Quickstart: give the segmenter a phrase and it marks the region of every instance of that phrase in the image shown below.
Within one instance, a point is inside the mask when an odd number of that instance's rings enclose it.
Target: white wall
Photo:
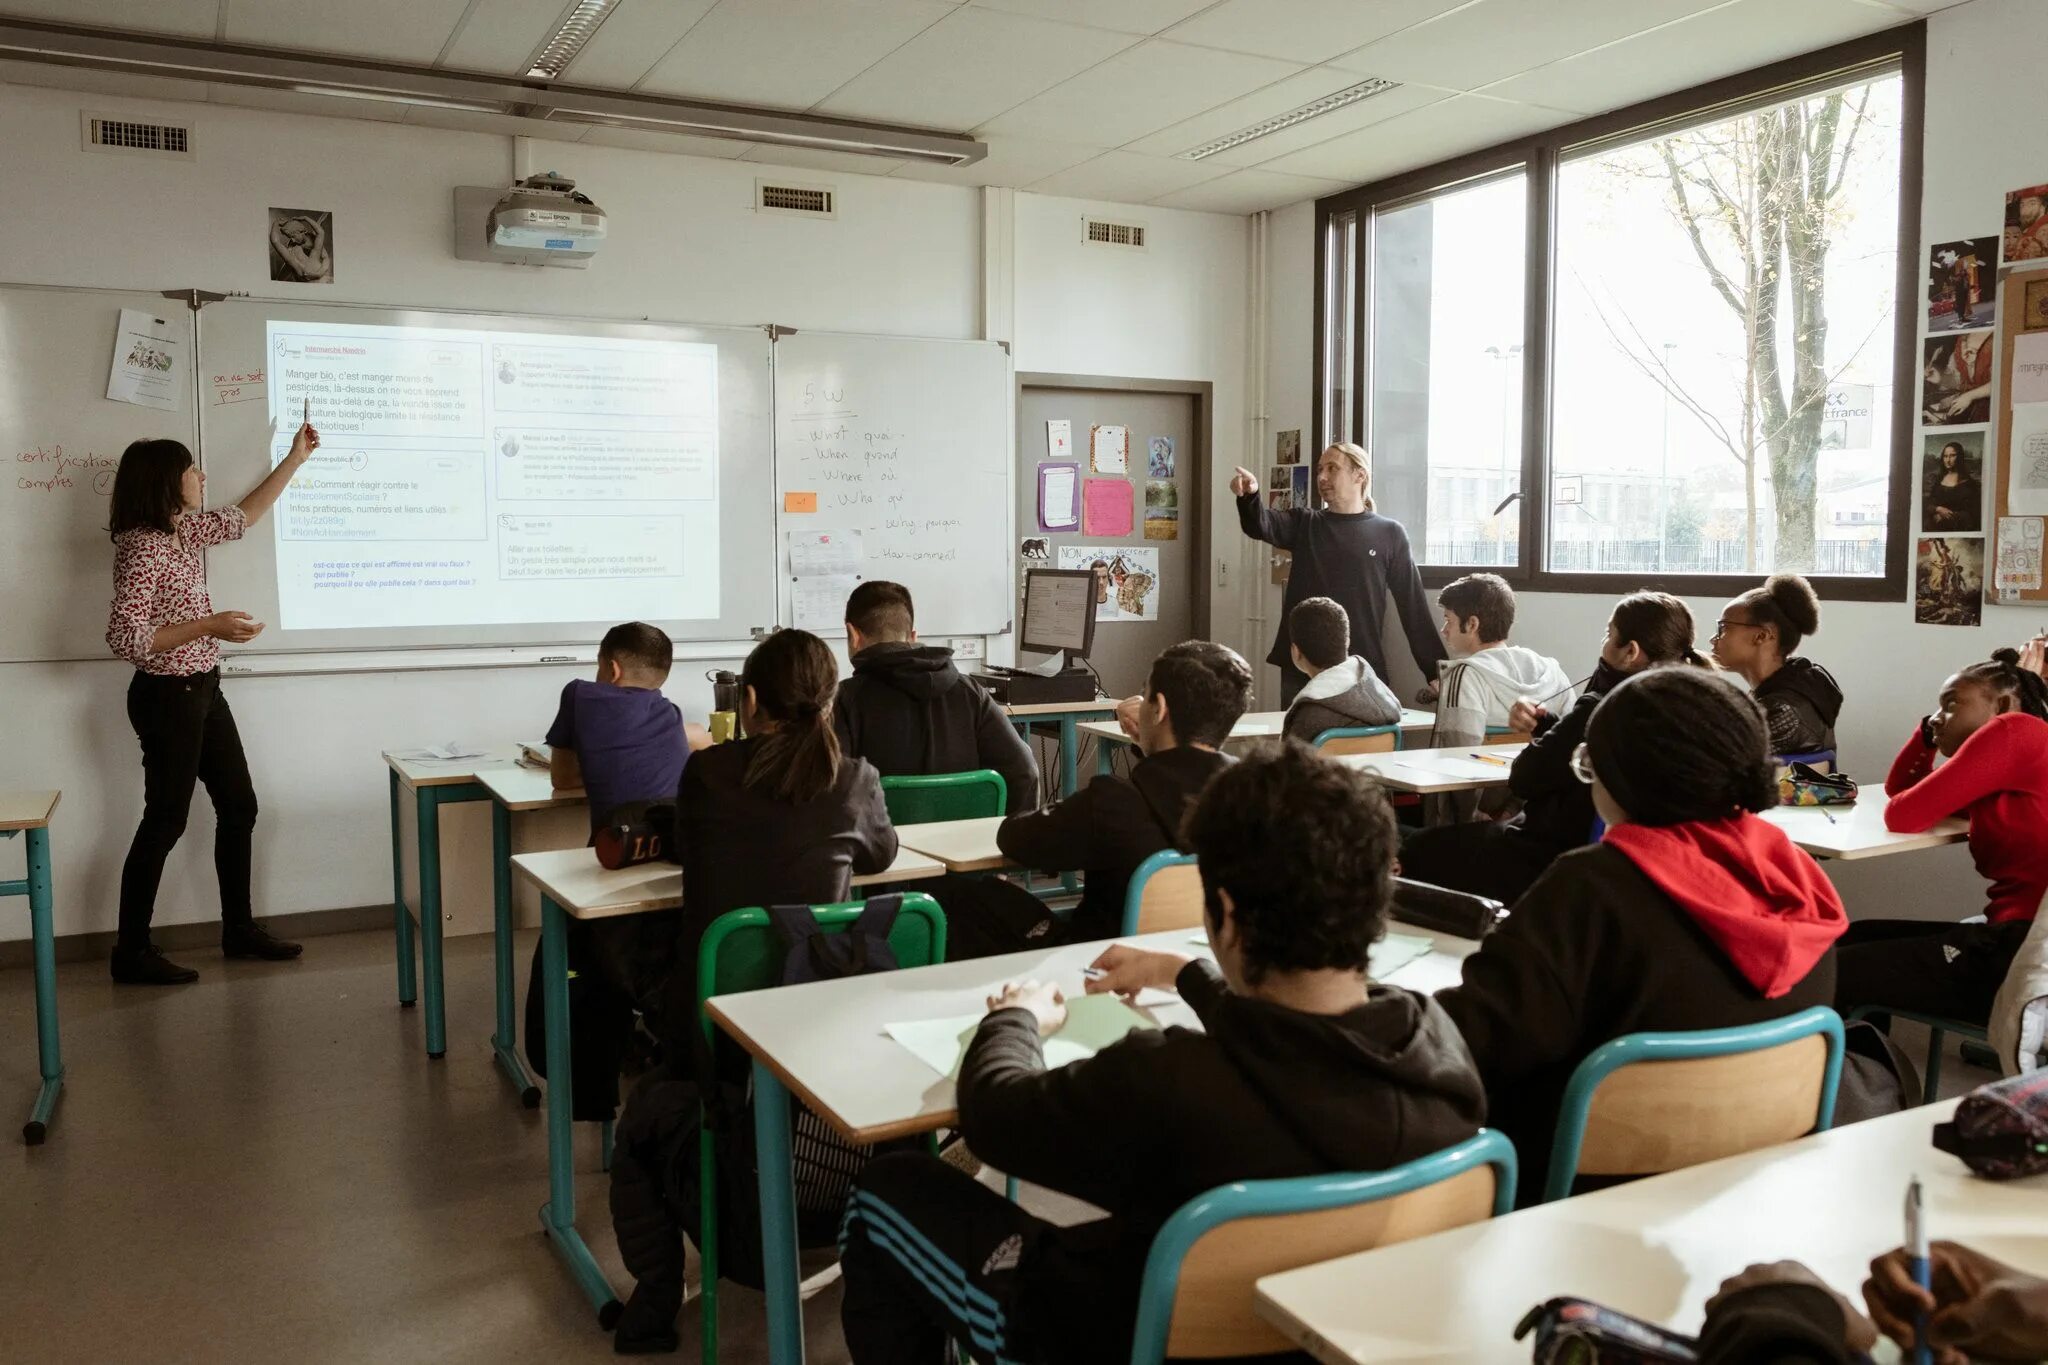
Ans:
[[[840,173],[796,172],[839,187],[837,221],[814,224],[750,211],[758,165],[573,144],[533,142],[531,166],[572,175],[608,209],[616,235],[589,271],[524,270],[452,259],[452,189],[510,179],[515,145],[503,136],[0,85],[0,173],[20,189],[0,219],[0,281],[152,290],[190,286],[271,296],[294,288],[268,282],[263,211],[271,205],[335,209],[336,284],[303,289],[313,299],[969,338],[981,335],[984,225],[980,190]],[[389,900],[389,833],[381,749],[451,739],[502,741],[539,733],[571,668],[240,679],[228,683],[261,800],[256,896],[259,915],[365,905]],[[1146,209],[1156,243],[1137,270],[1117,270],[1080,249],[1077,203],[1015,195],[1019,368],[1208,380],[1216,384],[1219,445],[1232,442],[1243,417],[1244,218]],[[0,786],[65,790],[54,839],[59,934],[113,928],[121,857],[140,810],[140,764],[122,706],[128,667],[107,663],[0,666],[11,726]],[[158,115],[195,124],[196,161],[169,164],[79,150],[79,109]],[[217,912],[203,795],[159,897],[158,924],[208,919]],[[679,664],[668,690],[694,715],[709,702],[704,660]],[[458,847],[444,839],[446,860],[482,858],[468,819]],[[26,565],[7,563],[0,594],[28,590]],[[0,938],[26,936],[25,916],[4,915]],[[93,596],[77,608],[98,615],[106,602]]]
[[[2048,50],[2048,7],[2037,0],[1974,0],[1928,19],[1922,243],[1995,234],[2007,189],[2040,181],[2044,155],[2039,138],[2001,136],[1990,130],[2030,127],[2036,101],[2028,80],[2035,55]],[[1838,729],[1842,762],[1859,779],[1876,784],[1918,717],[1933,708],[1941,682],[1950,672],[2032,632],[2048,619],[2040,609],[1986,607],[1983,628],[1915,626],[1910,603],[1825,603],[1822,632],[1801,651],[1833,670],[1848,696]],[[1829,865],[1855,916],[1952,917],[1981,909],[1982,885],[1962,848],[1868,863]],[[1312,205],[1274,214],[1275,236],[1276,278],[1294,277],[1304,294],[1299,305],[1274,294],[1271,377],[1275,426],[1295,424],[1278,406],[1283,393],[1298,404],[1305,429],[1312,354],[1307,308],[1314,253]],[[1611,597],[1527,593],[1520,598],[1516,641],[1558,656],[1578,672],[1590,669]],[[1690,601],[1704,638],[1719,615],[1720,599]],[[1405,661],[1406,649],[1395,639],[1388,656]],[[1920,308],[1918,293],[1904,305]]]

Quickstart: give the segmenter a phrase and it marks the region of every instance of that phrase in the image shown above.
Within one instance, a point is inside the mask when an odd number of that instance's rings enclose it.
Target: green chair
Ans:
[[[748,908],[724,913],[706,929],[700,945],[697,964],[697,1013],[707,1050],[715,1056],[716,1026],[702,1006],[711,997],[779,986],[786,949],[764,909]],[[700,1225],[698,1232],[701,1287],[701,1349],[704,1365],[718,1359],[717,1158],[707,1115],[700,1112]],[[905,893],[888,941],[900,967],[926,966],[945,961],[946,924],[938,903],[924,893]],[[820,928],[825,933],[839,934],[860,917],[866,902],[852,901],[812,907]]]
[[[1543,1201],[1567,1197],[1577,1176],[1639,1176],[1675,1170],[1796,1139],[1831,1127],[1844,1053],[1844,1024],[1833,1008],[1819,1006],[1782,1018],[1724,1029],[1624,1035],[1601,1046],[1579,1064],[1568,1083],[1560,1111]]]
[[[1921,1024],[1929,1029],[1930,1035],[1923,1079],[1922,1104],[1933,1104],[1940,1096],[1940,1084],[1945,1048],[1945,1035],[1952,1033],[1963,1039],[1989,1045],[1987,1026],[1879,1005],[1856,1007],[1847,1017],[1848,1022],[1862,1022],[1872,1015],[1881,1015]]]
[[[1158,1365],[1165,1360],[1267,1354],[1293,1347],[1256,1313],[1254,1284],[1257,1278],[1504,1215],[1514,1208],[1517,1156],[1506,1136],[1484,1128],[1467,1141],[1387,1171],[1241,1182],[1199,1194],[1174,1213],[1155,1236],[1145,1267],[1130,1358],[1133,1365]]]
[[[1395,751],[1404,747],[1403,732],[1398,724],[1380,726],[1331,728],[1320,732],[1313,741],[1313,747],[1331,756],[1338,757],[1356,754]]]
[[[1004,778],[993,770],[981,769],[947,774],[890,776],[881,778],[884,799],[892,824],[896,826],[1000,816],[1006,813],[1007,789]]]

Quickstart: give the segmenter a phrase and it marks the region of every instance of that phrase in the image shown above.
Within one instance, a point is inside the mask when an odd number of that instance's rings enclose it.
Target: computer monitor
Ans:
[[[1098,576],[1093,569],[1056,570],[1034,569],[1026,571],[1024,605],[1020,648],[1027,652],[1057,653],[1063,651],[1073,657],[1086,657],[1091,651],[1096,622]]]

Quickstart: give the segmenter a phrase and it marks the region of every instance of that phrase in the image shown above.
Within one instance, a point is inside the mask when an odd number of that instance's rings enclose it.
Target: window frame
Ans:
[[[1780,102],[1830,78],[1897,71],[1902,83],[1890,474],[1884,570],[1880,576],[1808,575],[1818,595],[1827,600],[1904,602],[1910,589],[1914,455],[1919,440],[1920,252],[1926,22],[1914,22],[1406,172],[1316,201],[1312,367],[1312,451],[1328,444],[1329,385],[1325,359],[1333,348],[1327,307],[1330,221],[1354,213],[1350,429],[1369,435],[1372,326],[1370,269],[1376,214],[1425,197],[1520,169],[1527,180],[1522,406],[1521,486],[1518,563],[1493,570],[1525,591],[1610,594],[1648,585],[1685,596],[1730,595],[1754,583],[1757,574],[1613,574],[1549,570],[1548,559],[1551,379],[1558,167],[1597,144],[1623,143]],[[1470,566],[1419,565],[1425,585],[1435,589],[1473,570]]]

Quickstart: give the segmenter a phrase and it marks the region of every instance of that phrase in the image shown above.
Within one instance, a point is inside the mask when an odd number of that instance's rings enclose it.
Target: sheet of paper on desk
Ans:
[[[1373,979],[1384,982],[1393,974],[1412,961],[1429,954],[1432,950],[1432,941],[1426,937],[1388,932],[1370,951],[1369,965]]]
[[[398,751],[395,756],[401,759],[423,761],[451,761],[484,756],[485,749],[452,741],[443,744],[414,750]]]
[[[1114,996],[1081,996],[1068,999],[1068,1021],[1060,1031],[1042,1041],[1047,1068],[1053,1069],[1091,1056],[1138,1028],[1157,1028],[1156,1024]],[[887,1025],[885,1033],[938,1073],[957,1078],[962,1059],[984,1016],[979,1014]]]

